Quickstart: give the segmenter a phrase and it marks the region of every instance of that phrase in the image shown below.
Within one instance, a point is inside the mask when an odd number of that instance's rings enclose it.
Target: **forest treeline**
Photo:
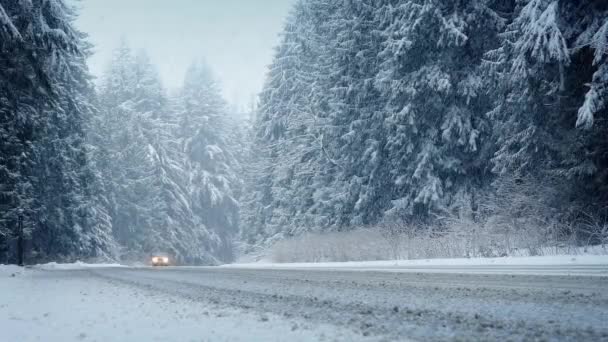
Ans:
[[[182,87],[169,95],[145,52],[135,52],[122,42],[104,74],[96,85],[85,64],[93,47],[74,24],[77,13],[62,0],[0,1],[0,252],[1,262],[15,260],[14,237],[19,215],[25,220],[29,262],[80,258],[138,260],[151,253],[168,252],[182,263],[215,264],[233,260],[236,242],[247,252],[308,233],[349,231],[372,226],[392,233],[397,226],[433,231],[432,236],[444,240],[448,231],[480,227],[508,237],[504,230],[522,230],[522,235],[556,242],[595,243],[606,237],[608,194],[608,149],[606,107],[608,91],[608,2],[601,0],[298,0],[285,24],[251,124],[233,117],[208,66],[196,62],[188,69]]]
[[[27,258],[29,262],[82,259],[144,261],[153,253],[168,253],[180,263],[215,264],[233,260],[232,242],[238,228],[239,165],[233,151],[238,151],[243,124],[231,121],[217,83],[208,67],[202,63],[193,63],[187,72],[181,89],[169,97],[155,69],[144,52],[135,53],[123,42],[116,50],[97,88],[85,64],[92,48],[84,33],[74,27],[76,12],[62,0],[40,0],[24,1],[0,0],[1,63],[0,90],[0,238],[0,262],[15,262],[15,240],[18,217],[22,215],[28,245]]]
[[[344,1],[310,0],[297,3],[286,24],[259,103],[252,149],[255,161],[243,202],[243,240],[254,246],[312,232],[344,231],[367,226],[385,226],[390,222],[425,230],[433,226],[459,230],[452,222],[466,219],[470,225],[504,227],[507,221],[510,229],[524,229],[531,234],[558,225],[569,228],[559,233],[580,242],[598,241],[593,234],[599,229],[605,236],[608,175],[606,103],[608,92],[608,1],[521,0],[348,0]],[[593,233],[589,229],[591,221],[595,222]]]

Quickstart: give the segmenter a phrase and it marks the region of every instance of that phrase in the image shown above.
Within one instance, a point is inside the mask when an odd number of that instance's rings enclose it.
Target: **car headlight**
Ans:
[[[160,260],[156,257],[153,257],[152,260],[153,263],[156,263]]]
[[[163,257],[163,263],[168,263],[169,262],[169,258],[167,257]]]

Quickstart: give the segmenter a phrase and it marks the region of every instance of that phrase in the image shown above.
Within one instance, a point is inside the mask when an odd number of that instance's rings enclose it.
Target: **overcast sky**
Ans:
[[[134,49],[146,49],[157,66],[166,86],[171,89],[180,86],[186,69],[192,61],[203,57],[213,69],[220,80],[227,100],[242,105],[248,104],[250,97],[261,90],[267,66],[272,60],[273,48],[278,42],[278,36],[282,29],[284,21],[295,0],[76,0],[81,13],[77,23],[78,27],[90,35],[90,39],[95,45],[95,54],[90,61],[90,70],[98,77],[105,69],[113,51],[123,35]]]

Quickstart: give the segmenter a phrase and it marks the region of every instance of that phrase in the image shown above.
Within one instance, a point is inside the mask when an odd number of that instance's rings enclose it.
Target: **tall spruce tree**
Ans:
[[[488,1],[394,1],[386,3],[379,13],[388,26],[384,31],[381,71],[376,81],[385,102],[386,117],[383,124],[388,138],[384,149],[390,164],[390,177],[394,187],[391,213],[406,217],[412,215],[423,217],[450,204],[456,194],[466,193],[472,196],[475,190],[483,189],[490,179],[488,163],[492,152],[490,139],[491,128],[485,115],[492,103],[485,90],[488,85],[483,79],[481,64],[485,52],[498,45],[497,36],[506,23],[498,16]]]
[[[95,213],[88,209],[95,200],[90,188],[93,171],[88,164],[84,133],[84,127],[93,112],[91,83],[85,63],[89,48],[84,35],[73,27],[74,13],[62,0],[17,2],[0,1],[0,20],[2,36],[1,96],[2,116],[0,132],[3,141],[0,153],[0,189],[3,205],[1,213],[1,240],[5,241],[16,226],[18,212],[23,212],[26,235],[33,242],[29,257],[35,260],[56,259],[72,259],[78,257],[106,257],[113,247],[108,224],[96,222]]]
[[[566,196],[553,202],[563,214],[577,216],[573,212],[582,208],[586,211],[591,207],[596,209],[606,206],[606,176],[605,139],[601,138],[606,122],[602,114],[607,110],[600,97],[605,86],[604,80],[607,4],[603,2],[587,1],[574,3],[565,1],[531,0],[511,4],[512,20],[503,35],[500,47],[487,53],[488,63],[497,86],[492,93],[497,100],[495,109],[491,112],[495,127],[494,131],[499,148],[494,157],[494,171],[504,175],[515,174],[519,176],[551,177],[556,183],[567,184]]]

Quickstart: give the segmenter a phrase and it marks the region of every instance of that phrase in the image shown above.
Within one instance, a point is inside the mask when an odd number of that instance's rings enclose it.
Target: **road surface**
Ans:
[[[178,314],[178,307],[185,302],[195,308],[199,306],[212,314],[218,311],[234,321],[254,317],[268,327],[282,324],[291,327],[274,340],[291,340],[290,333],[308,331],[312,334],[298,335],[301,340],[349,340],[403,341],[407,340],[502,341],[506,340],[523,341],[608,341],[608,269],[604,266],[573,265],[569,266],[506,266],[402,267],[398,269],[373,270],[361,268],[344,269],[269,269],[196,267],[138,268],[108,268],[38,271],[30,276],[37,282],[56,282],[81,280],[91,284],[143,293],[171,304],[163,309],[168,317]],[[216,335],[204,340],[219,340],[226,331],[215,331]],[[243,340],[269,340],[254,334]],[[130,309],[125,309],[125,315],[138,315]],[[227,335],[224,340],[237,340]],[[177,319],[173,325],[179,326],[181,321]],[[258,330],[266,328],[250,325]]]
[[[485,267],[433,267],[429,269],[409,268],[407,272],[388,272],[357,270],[288,270],[207,268],[127,269],[100,269],[88,271],[92,277],[171,294],[202,302],[210,302],[219,306],[236,307],[260,313],[272,313],[316,323],[327,323],[352,330],[364,336],[380,337],[389,340],[407,339],[502,340],[509,337],[516,339],[608,341],[608,278],[599,276],[546,276],[496,273],[539,273],[606,274],[607,268],[600,266],[567,266],[563,271],[556,267]]]

